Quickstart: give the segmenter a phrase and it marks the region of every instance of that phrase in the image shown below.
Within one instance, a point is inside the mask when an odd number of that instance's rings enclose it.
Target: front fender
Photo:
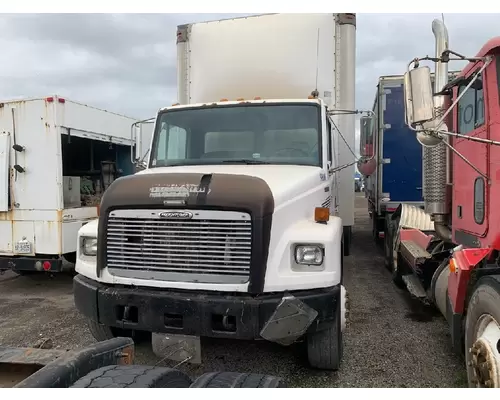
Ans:
[[[302,219],[291,225],[281,233],[278,225],[274,225],[271,235],[271,244],[269,252],[264,289],[265,292],[293,290],[303,290],[334,286],[341,282],[341,244],[343,228],[342,221],[339,217],[331,216],[327,224],[320,224],[310,220]],[[292,269],[295,263],[294,254],[295,246],[299,244],[320,244],[325,250],[323,270],[319,271],[305,270],[299,271]]]

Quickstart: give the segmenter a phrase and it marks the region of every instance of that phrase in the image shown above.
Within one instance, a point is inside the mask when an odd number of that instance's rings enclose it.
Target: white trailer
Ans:
[[[74,102],[59,96],[0,102],[0,270],[11,269],[20,273],[42,271],[59,272],[63,267],[63,258],[74,263],[76,254],[77,234],[82,225],[98,216],[100,198],[105,189],[116,177],[134,173],[131,153],[134,149],[134,143],[131,137],[131,128],[135,119]]]
[[[199,336],[271,340],[286,346],[306,336],[310,364],[314,367],[337,370],[342,356],[342,332],[345,326],[346,293],[343,284],[343,249],[348,246],[353,218],[354,188],[354,114],[337,114],[335,110],[354,110],[355,14],[274,14],[179,26],[177,34],[179,103],[159,110],[147,169],[133,176],[117,180],[102,198],[100,219],[80,228],[74,293],[76,306],[88,319],[90,330],[98,341],[140,330],[153,332],[153,349],[163,357],[183,359],[188,352],[191,363],[201,360]],[[182,356],[170,350],[174,340],[182,342]]]

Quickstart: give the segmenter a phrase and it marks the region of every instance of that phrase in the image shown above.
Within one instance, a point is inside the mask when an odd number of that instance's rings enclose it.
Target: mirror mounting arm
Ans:
[[[484,58],[484,63],[482,66],[465,88],[460,94],[453,102],[448,109],[441,117],[435,129],[438,130],[442,125],[446,119],[448,115],[458,103],[463,96],[464,96],[466,92],[474,83],[490,63],[493,57],[489,56]]]

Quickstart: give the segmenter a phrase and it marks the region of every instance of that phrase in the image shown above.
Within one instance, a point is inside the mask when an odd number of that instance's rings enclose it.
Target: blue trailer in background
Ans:
[[[364,175],[365,183],[365,195],[368,200],[368,210],[372,220],[372,234],[375,241],[380,243],[386,231],[386,218],[397,209],[401,203],[409,203],[423,208],[424,204],[422,185],[422,147],[416,138],[415,132],[409,129],[405,122],[403,79],[403,75],[396,76],[383,76],[379,78],[373,109],[374,116],[367,127],[361,131],[360,149],[362,160],[358,165],[358,170]],[[450,72],[452,79],[459,72]]]
[[[365,194],[368,199],[368,210],[372,220],[372,237],[377,241],[384,236],[386,215],[395,211],[400,203],[409,203],[419,206],[423,206],[422,177],[422,147],[417,140],[414,132],[408,128],[405,122],[403,82],[403,76],[384,76],[379,78],[373,109],[375,115],[371,125],[371,135],[364,135],[372,144],[372,153],[375,170],[366,178]]]

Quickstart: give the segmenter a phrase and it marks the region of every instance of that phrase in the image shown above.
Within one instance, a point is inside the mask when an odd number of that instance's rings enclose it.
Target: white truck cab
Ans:
[[[313,367],[337,370],[342,356],[342,331],[345,326],[346,293],[343,284],[343,222],[339,215],[338,139],[334,126],[350,126],[343,118],[355,119],[352,115],[332,116],[332,108],[313,88],[300,97],[286,98],[259,97],[226,99],[171,106],[160,110],[156,120],[148,167],[135,175],[118,179],[105,193],[101,203],[99,219],[80,228],[74,294],[77,307],[88,319],[91,331],[98,340],[142,330],[153,332],[153,349],[160,355],[172,340],[182,340],[182,358],[189,354],[190,362],[201,361],[200,336],[246,339],[263,339],[287,345],[307,336],[309,361]],[[302,30],[317,35],[317,23],[333,22],[339,27],[339,16],[307,20]],[[354,141],[354,125],[352,131],[343,134]],[[353,180],[350,172],[350,189],[354,198]]]

